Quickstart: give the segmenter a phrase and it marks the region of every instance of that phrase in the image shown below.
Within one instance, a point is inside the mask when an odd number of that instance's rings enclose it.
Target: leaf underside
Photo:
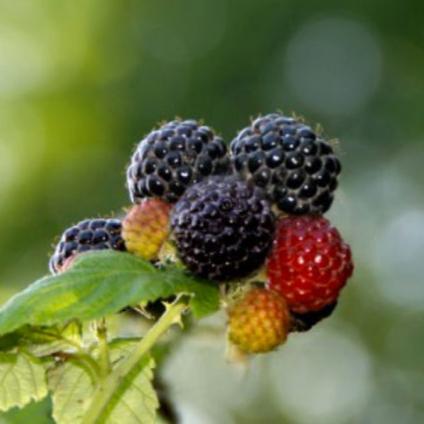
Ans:
[[[37,401],[46,397],[48,392],[45,377],[44,367],[39,360],[25,353],[14,354],[10,353],[0,353],[0,411],[5,411],[13,407],[22,407],[33,401]]]
[[[156,411],[159,405],[157,397],[152,385],[154,362],[149,356],[145,356],[131,373],[124,377],[118,389],[99,422],[107,424],[123,423],[130,424],[155,424]],[[53,417],[58,424],[77,424],[81,422],[91,402],[95,389],[95,384],[88,370],[78,360],[70,360],[51,369],[48,373],[48,380],[49,388],[52,393]],[[112,365],[115,367],[130,354],[137,342],[132,340],[120,340],[109,344]]]
[[[112,399],[104,416],[104,422],[108,424],[120,424],[124,422],[127,424],[152,424],[156,423],[156,412],[159,406],[159,402],[155,391],[151,382],[153,379],[154,360],[149,356],[145,356],[130,373],[126,376]],[[123,340],[118,340],[110,344],[110,352],[112,361],[116,366],[131,353],[137,343]]]
[[[78,360],[70,360],[53,368],[47,374],[49,390],[52,394],[53,413],[52,414],[56,423],[61,424],[77,424],[81,421],[90,403],[95,384],[89,371]]]

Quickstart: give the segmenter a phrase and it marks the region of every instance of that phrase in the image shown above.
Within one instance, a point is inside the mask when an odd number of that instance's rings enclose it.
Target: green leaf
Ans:
[[[81,324],[74,320],[64,325],[58,325],[50,327],[39,327],[25,326],[14,332],[0,337],[0,351],[16,352],[19,348],[32,355],[40,358],[48,356],[58,352],[67,352],[79,350],[82,346],[82,331]]]
[[[154,361],[147,355],[130,374],[125,377],[109,405],[107,410],[102,418],[101,422],[107,424],[123,423],[128,424],[138,423],[149,424],[155,422],[156,411],[159,404],[151,382],[153,375]],[[80,423],[89,406],[97,384],[92,378],[88,369],[79,361],[72,359],[48,371],[48,380],[49,388],[52,394],[53,410],[53,417],[58,424],[76,424]],[[136,344],[137,340],[118,340],[109,344],[110,357],[113,367],[117,366],[121,361],[125,360]]]
[[[40,357],[50,356],[54,353],[61,352],[66,352],[78,350],[82,345],[82,331],[81,324],[74,320],[64,325],[57,325],[52,327],[42,328],[28,327],[24,335],[25,339],[26,349],[35,356]]]
[[[46,277],[34,283],[8,301],[0,310],[0,335],[9,333],[25,325],[52,325],[65,322],[71,319],[90,320],[120,311],[124,307],[171,296],[175,294],[184,293],[192,295],[191,309],[197,318],[216,311],[219,307],[219,296],[217,286],[206,281],[196,279],[182,270],[174,268],[157,269],[150,263],[129,254],[111,251],[102,252],[91,252],[80,256],[70,270],[60,275]]]
[[[51,393],[53,408],[53,417],[56,423],[61,424],[75,424],[80,423],[89,404],[95,387],[95,383],[90,372],[83,363],[75,359],[71,359],[49,370],[47,374],[48,382],[48,386]]]
[[[7,352],[16,352],[17,348],[20,344],[22,339],[22,335],[18,331],[13,333],[9,333],[0,337],[0,351]]]
[[[156,412],[159,406],[159,402],[155,391],[152,385],[154,362],[152,358],[146,355],[129,374],[125,377],[111,401],[105,414],[104,422],[108,424],[119,424],[123,423],[130,424],[152,424],[156,422]],[[110,344],[110,354],[112,362],[116,366],[130,354],[134,348],[136,342],[127,340],[118,340]]]
[[[47,396],[48,391],[45,379],[45,371],[43,366],[39,360],[25,353],[14,354],[1,352],[0,355],[0,411],[5,411],[13,407],[22,407],[31,402],[40,400]]]

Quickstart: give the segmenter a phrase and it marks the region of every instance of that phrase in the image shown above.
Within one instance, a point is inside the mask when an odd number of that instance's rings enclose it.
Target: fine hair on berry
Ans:
[[[157,197],[171,203],[176,202],[189,186],[209,176],[228,172],[230,162],[226,145],[222,138],[218,137],[210,127],[201,124],[195,120],[182,120],[178,119],[164,124],[158,129],[152,131],[139,143],[132,157],[131,162],[127,170],[127,184],[132,202],[137,203],[145,197]]]
[[[243,129],[231,143],[231,149],[232,161],[235,172],[244,178],[265,190],[266,194],[283,213],[300,215],[310,213],[317,214],[322,214],[330,208],[338,182],[337,180],[341,170],[340,162],[335,155],[331,144],[314,131],[311,127],[295,118],[285,116],[278,113],[273,113],[256,119],[251,125]]]
[[[79,253],[96,250],[103,250],[110,249],[120,251],[126,251],[125,243],[121,235],[122,226],[120,219],[87,219],[65,230],[60,239],[50,260],[49,265],[50,271],[54,274],[61,272],[64,265],[69,264],[69,260]]]
[[[171,221],[171,226],[179,255],[184,264],[196,275],[216,281],[225,281],[243,277],[247,275],[262,265],[271,247],[274,234],[275,220],[269,204],[261,190],[233,176],[220,176],[207,179],[191,187],[184,195],[175,206]]]

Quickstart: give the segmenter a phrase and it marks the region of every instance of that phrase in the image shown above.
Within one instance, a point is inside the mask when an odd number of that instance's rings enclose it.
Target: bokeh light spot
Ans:
[[[376,239],[374,256],[376,266],[379,272],[380,277],[377,281],[382,295],[388,300],[401,306],[424,309],[424,288],[423,284],[424,266],[423,258],[424,246],[424,211],[416,209],[411,209],[405,211],[392,219],[381,231],[380,236]]]
[[[344,115],[355,111],[365,104],[375,91],[380,81],[382,54],[376,37],[362,24],[353,20],[336,17],[329,17],[307,23],[294,35],[288,46],[287,53],[287,64],[286,73],[289,87],[298,98],[309,108],[322,114],[337,115]]]
[[[275,389],[279,396],[279,403],[283,411],[296,418],[298,423],[340,423],[364,405],[372,387],[371,365],[369,355],[365,348],[358,340],[348,337],[345,330],[343,333],[332,330],[317,329],[305,335],[292,336],[272,362],[272,372]]]

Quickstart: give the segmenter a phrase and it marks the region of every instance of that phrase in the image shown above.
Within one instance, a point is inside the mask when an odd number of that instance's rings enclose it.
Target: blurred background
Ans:
[[[206,335],[191,335],[172,355],[164,372],[186,424],[339,423],[407,424],[424,422],[424,125],[424,51],[423,2],[393,0],[300,2],[293,0],[232,1],[226,0],[140,1],[75,0],[71,2],[0,0],[0,298],[1,302],[45,273],[52,243],[65,227],[87,217],[119,214],[129,202],[124,183],[125,168],[135,143],[159,121],[177,116],[202,118],[229,140],[256,115],[277,110],[304,115],[310,123],[321,123],[328,137],[340,139],[339,151],[344,168],[340,188],[329,216],[352,246],[356,263],[355,276],[344,291],[336,313],[307,334],[291,336],[288,344],[275,353],[253,359],[248,368],[225,363],[221,316],[205,321]],[[49,401],[0,415],[0,423],[49,423]]]

